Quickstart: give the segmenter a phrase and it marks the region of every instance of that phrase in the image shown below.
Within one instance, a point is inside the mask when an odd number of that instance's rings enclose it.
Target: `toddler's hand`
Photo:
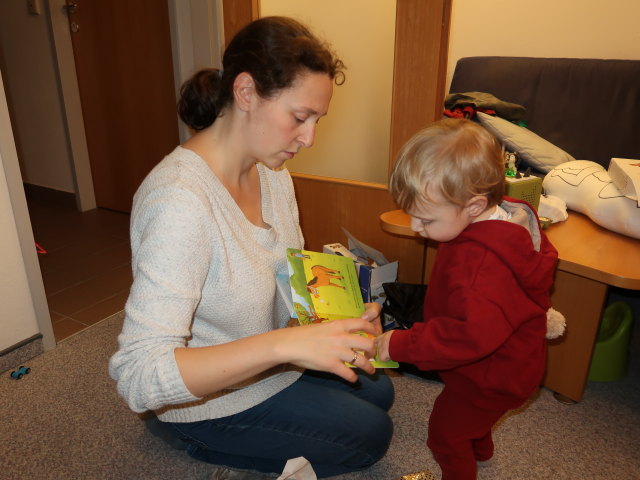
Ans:
[[[389,344],[391,336],[395,331],[391,330],[379,335],[376,339],[377,353],[380,361],[387,361],[392,360],[389,354]]]

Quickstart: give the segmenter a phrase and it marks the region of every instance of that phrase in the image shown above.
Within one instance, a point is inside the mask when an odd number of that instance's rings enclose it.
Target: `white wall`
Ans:
[[[62,99],[58,87],[58,77],[48,17],[47,2],[39,1],[42,11],[40,15],[29,14],[26,1],[6,1],[0,1],[0,55],[4,79],[12,109],[13,121],[23,180],[28,183],[67,192],[75,192],[71,163],[71,155],[67,140]]]
[[[640,0],[615,0],[611,1],[593,0],[539,0],[530,2],[509,0],[453,0],[447,82],[447,90],[458,58],[470,56],[511,56],[630,59],[640,60],[640,29],[637,24],[640,17]]]
[[[39,278],[39,290],[33,293],[29,284],[34,284],[33,275],[40,275],[32,233],[28,224],[28,216],[26,212],[26,203],[19,173],[17,158],[2,80],[0,74],[0,233],[0,263],[2,270],[0,277],[0,351],[10,347],[23,340],[43,331],[45,348],[51,348],[54,344],[41,276]],[[38,315],[41,315],[45,324],[43,330],[38,323]],[[20,214],[18,218],[13,212]],[[27,222],[26,226],[24,220],[26,216]],[[26,247],[29,251],[22,250]]]
[[[297,0],[260,0],[260,16],[284,15],[296,18],[308,25],[314,32],[330,43],[347,66],[345,84],[335,87],[328,115],[320,121],[317,129],[315,146],[300,152],[287,166],[291,171],[345,179],[381,183],[386,183],[388,169],[390,136],[396,1],[385,0]]]

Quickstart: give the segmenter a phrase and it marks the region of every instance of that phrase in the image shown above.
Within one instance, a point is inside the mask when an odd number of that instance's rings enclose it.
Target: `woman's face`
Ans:
[[[303,147],[310,147],[314,142],[316,126],[319,119],[327,113],[333,90],[333,83],[327,74],[307,72],[298,77],[291,87],[282,90],[274,97],[266,99],[259,98],[251,112],[250,122],[251,128],[250,136],[252,144],[251,153],[254,158],[271,168],[281,167],[285,161],[290,159]]]

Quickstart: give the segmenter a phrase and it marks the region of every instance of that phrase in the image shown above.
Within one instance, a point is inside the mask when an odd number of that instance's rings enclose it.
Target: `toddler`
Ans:
[[[489,460],[494,454],[491,429],[507,411],[521,406],[539,387],[545,370],[547,315],[550,305],[549,291],[552,285],[557,253],[542,231],[535,211],[528,203],[503,197],[505,168],[502,148],[494,137],[480,125],[465,119],[445,119],[419,132],[403,147],[390,179],[390,190],[395,200],[411,217],[411,228],[422,236],[440,242],[425,299],[423,322],[415,323],[409,330],[392,330],[377,338],[379,358],[412,364],[423,370],[437,370],[445,386],[435,401],[429,421],[427,444],[441,468],[443,480],[465,480],[477,478],[477,463]]]

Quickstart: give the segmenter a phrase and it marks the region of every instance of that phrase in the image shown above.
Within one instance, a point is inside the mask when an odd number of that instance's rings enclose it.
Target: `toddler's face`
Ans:
[[[460,207],[445,200],[442,195],[436,192],[430,193],[430,201],[423,200],[418,201],[407,213],[411,216],[411,226],[412,230],[424,237],[428,238],[441,242],[445,242],[456,238],[473,220],[469,215],[466,209]]]

